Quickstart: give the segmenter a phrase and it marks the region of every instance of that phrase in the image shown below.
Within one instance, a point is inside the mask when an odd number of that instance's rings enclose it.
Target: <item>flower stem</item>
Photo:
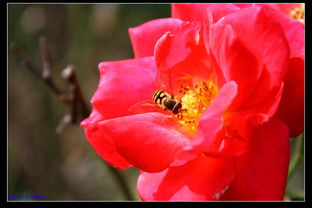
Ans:
[[[129,186],[129,185],[126,180],[123,174],[117,169],[113,167],[108,164],[107,165],[107,166],[115,178],[116,180],[116,182],[118,182],[120,187],[123,192],[123,193],[127,200],[134,200],[134,197]]]
[[[22,48],[15,42],[11,43],[11,48],[15,54],[19,57],[24,66],[34,73],[40,79],[45,82],[49,88],[60,100],[64,102],[71,107],[71,112],[65,115],[63,119],[57,128],[57,132],[60,133],[65,126],[69,124],[73,124],[77,122],[76,116],[79,114],[82,119],[88,117],[90,113],[90,110],[83,96],[75,71],[74,67],[70,65],[64,70],[62,76],[68,81],[70,94],[68,94],[63,91],[53,82],[51,74],[52,72],[52,63],[50,58],[50,54],[48,49],[48,45],[45,37],[41,37],[39,41],[41,52],[43,64],[43,70],[42,70],[34,64],[30,58]],[[127,200],[134,200],[133,195],[125,178],[120,171],[116,169],[107,164],[106,164],[109,169],[111,173],[116,179],[117,182],[124,194]],[[80,111],[78,111],[78,104],[80,108]]]
[[[296,144],[293,156],[290,162],[288,174],[288,181],[292,178],[300,163],[303,157],[304,151],[304,134],[301,134],[296,140]]]
[[[286,192],[286,196],[291,200],[303,200],[304,198],[304,192],[297,190],[287,190]]]

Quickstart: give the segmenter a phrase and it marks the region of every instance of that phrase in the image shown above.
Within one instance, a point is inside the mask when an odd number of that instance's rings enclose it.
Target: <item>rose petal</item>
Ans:
[[[201,23],[207,14],[207,10],[209,9],[213,15],[213,21],[216,22],[221,18],[226,15],[239,10],[240,9],[236,6],[232,4],[217,4],[209,3],[203,4],[205,3],[202,3],[198,4],[172,4],[172,17],[182,19],[180,20],[189,21],[201,21]]]
[[[168,32],[160,38],[156,44],[155,49],[155,56],[156,64],[159,70],[159,75],[158,76],[160,83],[166,91],[173,92],[171,93],[176,94],[179,89],[181,81],[186,79],[195,78],[204,80],[208,79],[208,78],[212,71],[211,63],[209,62],[209,58],[207,52],[200,34],[200,23],[183,23],[180,29],[172,33]]]
[[[289,140],[288,129],[286,125],[275,119],[273,119],[257,129],[254,139],[249,151],[243,155],[236,158],[236,176],[232,185],[222,198],[222,200],[283,200],[287,180],[289,160]]]
[[[159,173],[150,173],[142,172],[138,180],[137,187],[139,195],[142,200],[149,201],[159,200],[182,201],[218,200],[234,179],[235,173],[235,169],[231,159],[221,159],[199,156],[199,157],[189,162],[182,166],[169,168]]]
[[[267,6],[271,6],[271,7],[276,9],[282,12],[287,15],[289,15],[289,12],[293,9],[297,7],[300,7],[300,3],[283,3],[279,4],[264,4]],[[257,5],[259,5],[258,3]]]
[[[251,53],[256,56],[259,64],[264,64],[264,67],[262,71],[262,77],[266,78],[257,84],[257,90],[254,92],[256,96],[254,96],[249,102],[255,104],[261,102],[272,95],[268,91],[276,91],[279,87],[287,71],[287,67],[289,54],[289,47],[282,28],[280,24],[269,16],[267,14],[264,8],[260,7],[248,7],[250,8],[241,9],[240,12],[233,13],[226,16],[216,23],[216,25],[223,25],[230,24],[234,33]]]
[[[301,5],[297,3],[284,3],[280,4],[276,3],[235,3],[235,7],[236,6],[243,9],[243,8],[257,6],[263,6],[267,7],[267,6],[271,8],[279,11],[282,12],[287,15],[289,14],[290,10],[295,9],[293,8],[298,7]]]
[[[177,166],[183,164],[189,160],[194,158],[195,156],[204,152],[206,154],[210,156],[214,156],[217,154],[221,157],[223,153],[222,150],[226,147],[220,147],[222,139],[218,139],[216,142],[217,137],[217,133],[221,130],[224,122],[223,120],[223,116],[228,107],[230,106],[237,93],[237,86],[234,81],[230,81],[223,86],[220,91],[218,95],[212,103],[206,110],[201,117],[199,123],[198,129],[196,134],[188,144],[186,144],[182,151],[178,156],[175,162],[170,165]],[[238,152],[234,151],[230,153],[234,156]],[[231,145],[233,144],[226,143],[227,144]]]
[[[294,138],[298,136],[303,132],[304,126],[304,63],[303,59],[299,58],[291,58],[289,68],[285,78],[285,85],[284,90],[279,107],[275,115],[275,117],[279,119],[288,125],[290,132],[290,137]]]
[[[303,57],[304,55],[304,24],[298,21],[291,18],[287,15],[285,15],[277,10],[268,5],[262,5],[268,15],[273,19],[279,22],[281,25],[285,35],[288,41],[290,49],[290,57]],[[287,12],[287,9],[292,8],[298,4],[287,4],[290,6],[281,7],[284,8]]]
[[[242,9],[245,8],[255,6],[255,4],[253,3],[234,3],[234,5]]]
[[[177,125],[170,119],[159,113],[146,113],[144,114],[139,114],[112,119],[103,121],[99,124],[101,132],[105,133],[109,135],[117,150],[117,151],[133,165],[141,170],[148,172],[155,172],[163,170],[168,167],[171,162],[175,159],[175,156],[182,150],[183,145],[189,140],[176,129]]]
[[[87,118],[85,119],[81,122],[81,126],[84,128],[86,136],[88,140],[91,145],[100,156],[107,162],[111,165],[116,168],[124,169],[132,167],[116,150],[109,136],[99,130],[99,124],[103,119],[103,117],[94,109],[93,109],[91,115]]]
[[[96,110],[106,119],[129,115],[131,114],[128,109],[133,105],[143,100],[152,100],[152,93],[158,88],[155,86],[156,68],[153,57],[149,57],[145,58],[110,62],[103,62],[99,64],[100,74],[101,75],[98,88],[93,96],[91,103]]]
[[[236,138],[244,138],[248,144],[251,137],[254,133],[254,129],[260,125],[268,121],[272,117],[273,117],[277,110],[281,99],[284,87],[284,84],[282,84],[277,92],[272,96],[263,102],[259,104],[240,109],[241,110],[231,112],[227,112],[225,118],[225,125],[229,128],[230,132],[227,132],[231,135],[240,135]]]
[[[263,7],[268,15],[269,16],[276,21],[278,21],[281,25],[284,31],[284,32],[289,44],[291,55],[289,56],[294,57],[299,57],[304,56],[304,26],[305,25],[300,22],[289,17],[289,11],[297,7],[300,7],[300,4],[285,4],[287,3],[279,4],[266,4],[260,3],[258,4],[234,4],[237,6],[241,8],[249,7],[254,6],[258,6]]]
[[[173,18],[161,18],[163,19],[158,19],[149,21],[139,26],[133,28],[129,28],[129,30],[128,30],[132,44],[134,52],[135,58],[139,58],[149,56],[153,56],[154,54],[154,47],[157,41],[164,33],[168,31],[172,32],[174,31],[181,26],[182,22],[181,20]]]
[[[234,33],[230,25],[220,25],[216,24],[216,25],[211,26],[210,35],[210,44],[211,50],[215,57],[218,64],[223,72],[226,81],[234,80],[238,86],[238,93],[234,101],[231,106],[231,110],[235,110],[236,107],[241,107],[244,102],[248,99],[252,99],[252,92],[256,85],[255,84],[258,80],[262,71],[262,67],[259,63],[257,59],[242,43]]]
[[[234,81],[230,81],[225,84],[221,89],[218,95],[211,104],[206,110],[201,117],[199,122],[198,131],[192,140],[191,145],[193,145],[192,149],[194,149],[207,152],[215,150],[215,141],[216,133],[219,131],[223,124],[223,115],[232,102],[235,98],[237,94],[237,85]]]
[[[269,7],[280,12],[284,13],[285,16],[285,13],[288,17],[290,11],[295,8],[298,7],[300,7],[300,4],[298,3],[284,3],[280,4],[276,3],[236,3],[235,6],[236,6],[243,9],[243,8],[257,6],[265,7]]]
[[[210,31],[212,27],[210,26],[213,24],[213,20],[212,14],[210,10],[207,10],[207,16],[203,20],[202,35],[203,43],[205,46],[206,51],[208,54],[209,60],[207,60],[209,64],[211,65],[206,68],[211,69],[213,69],[211,73],[214,76],[210,75],[210,79],[213,80],[218,87],[219,88],[223,86],[226,82],[224,75],[222,70],[217,62],[216,58],[218,58],[219,57],[215,56],[211,50],[209,40],[210,42]]]

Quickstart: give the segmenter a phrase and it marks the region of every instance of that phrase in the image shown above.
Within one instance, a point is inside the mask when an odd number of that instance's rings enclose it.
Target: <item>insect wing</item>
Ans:
[[[194,81],[196,81],[195,78],[188,74],[184,72],[173,72],[166,67],[161,67],[161,68],[157,73],[157,82],[159,83],[160,87],[163,91],[167,92],[171,95],[175,95],[179,94],[178,89],[183,86],[192,86]],[[176,91],[173,90],[176,89]],[[173,73],[174,73],[174,77],[173,74]]]
[[[169,71],[168,67],[160,67],[160,68],[157,72],[156,82],[159,83],[160,89],[172,95],[173,95],[173,91],[172,80],[170,69]]]
[[[131,106],[128,110],[132,113],[137,114],[151,112],[158,112],[166,114],[170,114],[170,111],[166,110],[164,110],[161,106],[154,103],[148,100],[146,100],[137,103]]]

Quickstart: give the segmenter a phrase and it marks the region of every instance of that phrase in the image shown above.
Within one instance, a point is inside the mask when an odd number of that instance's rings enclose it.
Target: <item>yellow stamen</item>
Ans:
[[[176,116],[181,127],[192,136],[196,133],[200,117],[207,107],[211,104],[213,100],[216,96],[218,92],[216,85],[211,81],[207,81],[205,82],[197,83],[192,86],[184,85],[181,84],[179,92],[181,93],[180,96],[181,98],[182,108]]]
[[[304,7],[304,3],[302,3],[301,2],[300,7],[297,7],[293,9],[289,12],[289,16],[294,19],[299,21],[300,22],[304,24],[304,12],[305,8]]]

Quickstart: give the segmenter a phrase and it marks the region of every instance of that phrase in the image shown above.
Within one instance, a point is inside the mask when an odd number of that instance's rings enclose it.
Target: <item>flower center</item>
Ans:
[[[304,4],[302,3],[301,2],[300,7],[297,7],[293,9],[289,12],[289,16],[294,19],[299,21],[300,22],[304,24]]]
[[[185,84],[181,84],[179,90],[181,98],[182,108],[179,113],[175,115],[181,127],[192,136],[196,133],[200,117],[207,107],[211,104],[213,100],[216,96],[218,92],[218,89],[215,84],[211,81],[207,81],[205,82],[200,82],[195,84],[191,86]]]

